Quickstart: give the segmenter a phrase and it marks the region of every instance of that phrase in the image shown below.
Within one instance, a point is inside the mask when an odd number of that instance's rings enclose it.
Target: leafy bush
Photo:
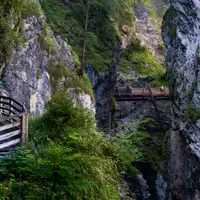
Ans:
[[[8,182],[11,181],[11,185],[9,193],[7,197],[10,199],[32,199],[36,200],[43,199],[68,199],[79,200],[83,199],[87,200],[90,199],[115,200],[119,199],[117,192],[117,188],[118,174],[115,163],[109,155],[110,150],[101,133],[97,132],[95,128],[95,121],[89,110],[79,107],[75,107],[72,101],[66,97],[65,93],[60,93],[53,96],[47,105],[47,112],[41,117],[32,121],[30,125],[30,140],[28,145],[13,151],[11,155],[0,159],[0,173],[1,179]]]
[[[145,143],[149,138],[149,134],[143,131],[139,131],[138,123],[132,123],[134,124],[129,124],[124,126],[125,130],[120,132],[120,133],[111,140],[114,147],[116,156],[118,157],[121,170],[134,174],[134,175],[138,173],[138,170],[132,165],[134,161],[135,162],[145,161],[145,153],[144,149]]]

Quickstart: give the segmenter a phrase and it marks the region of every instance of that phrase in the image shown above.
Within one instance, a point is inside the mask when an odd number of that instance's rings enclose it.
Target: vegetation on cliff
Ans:
[[[68,98],[65,93],[56,93],[47,104],[47,112],[42,116],[31,121],[29,132],[29,141],[27,145],[12,151],[10,155],[0,158],[0,195],[2,200],[9,199],[53,199],[70,199],[77,200],[86,199],[119,200],[118,194],[119,172],[124,171],[128,171],[134,174],[138,171],[132,166],[132,161],[142,161],[144,152],[140,146],[146,142],[149,137],[145,134],[136,130],[130,134],[127,132],[113,139],[110,143],[106,142],[102,133],[96,131],[95,123],[93,114],[88,110],[78,106],[74,106],[73,101]]]
[[[51,59],[48,64],[47,69],[47,70],[50,75],[50,81],[53,93],[57,92],[59,89],[63,89],[65,90],[70,88],[74,88],[78,91],[76,92],[84,92],[92,97],[94,96],[91,83],[88,77],[84,74],[85,75],[81,78],[74,72],[71,70],[65,67],[65,65],[60,62],[54,61],[56,60]]]
[[[163,66],[147,49],[147,48],[141,45],[140,40],[136,39],[135,39],[122,53],[120,66],[119,69],[122,73],[130,73],[128,72],[133,71],[138,75],[148,75],[158,77],[162,76],[164,74],[165,70]]]
[[[132,0],[121,1],[123,0],[111,1],[92,1],[90,7],[88,28],[86,56],[86,66],[93,65],[97,71],[100,70],[106,70],[114,61],[114,53],[116,48],[116,44],[119,39],[119,32],[116,23],[123,24],[121,23],[130,24],[133,22],[133,11],[131,7]],[[85,8],[86,4],[85,1],[81,0],[72,3],[59,0],[42,0],[41,3],[43,9],[47,17],[47,21],[53,30],[55,34],[59,35],[71,45],[73,49],[80,58],[81,54],[83,44],[83,40],[85,17]]]
[[[22,29],[23,21],[24,17],[27,17],[35,15],[35,16],[39,17],[40,13],[39,7],[37,4],[30,0],[6,0],[0,2],[0,66],[7,60],[12,56],[14,48],[17,49],[20,45],[25,39],[22,35]]]
[[[64,93],[59,93],[52,97],[47,106],[47,112],[41,117],[33,120],[30,125],[30,137],[27,146],[15,150],[9,155],[0,159],[0,170],[1,182],[0,193],[1,199],[72,199],[76,200],[87,199],[103,199],[101,200],[119,199],[117,192],[118,173],[116,163],[112,157],[112,151],[106,142],[102,134],[96,131],[94,117],[89,111],[81,107],[75,107],[72,100],[68,99]]]

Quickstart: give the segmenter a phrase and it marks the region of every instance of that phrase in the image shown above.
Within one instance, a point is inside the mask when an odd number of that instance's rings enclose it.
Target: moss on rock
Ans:
[[[148,51],[145,47],[141,45],[139,40],[137,39],[133,41],[131,45],[130,45],[122,52],[121,59],[121,63],[119,69],[120,72],[125,73],[130,73],[128,72],[133,71],[138,75],[145,75],[162,76],[165,72],[165,70],[162,64]]]

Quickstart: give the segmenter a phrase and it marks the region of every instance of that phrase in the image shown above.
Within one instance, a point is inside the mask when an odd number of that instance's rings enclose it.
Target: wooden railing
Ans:
[[[0,96],[0,153],[9,151],[11,149],[17,146],[18,145],[23,144],[27,141],[28,137],[28,114],[25,107],[18,102],[11,98],[10,97]]]

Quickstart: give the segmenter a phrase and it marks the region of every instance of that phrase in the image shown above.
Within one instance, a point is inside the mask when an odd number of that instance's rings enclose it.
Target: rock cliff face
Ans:
[[[47,67],[48,63],[52,56],[50,53],[43,49],[40,41],[39,36],[44,33],[44,23],[45,23],[43,18],[39,19],[32,17],[24,20],[24,33],[27,39],[27,40],[23,47],[19,51],[14,54],[10,60],[5,64],[3,74],[3,79],[5,87],[9,93],[11,97],[12,97],[26,106],[27,109],[34,115],[38,115],[44,112],[44,107],[45,101],[49,99],[52,92],[49,75],[47,72]],[[69,59],[69,64],[73,65],[72,57],[67,44],[57,38],[57,41],[53,38],[58,49],[64,51],[59,51],[61,56]]]
[[[129,33],[129,35],[124,35],[122,38],[122,49],[129,48],[130,43],[137,38],[152,54],[152,58],[156,60],[156,59],[162,62],[164,58],[162,50],[163,43],[159,29],[159,27],[155,26],[155,21],[150,16],[149,12],[149,8],[140,2],[133,7],[135,16],[135,27],[124,27],[124,33]],[[118,134],[124,130],[120,127],[126,126],[126,124],[128,128],[130,123],[137,122],[144,120],[150,120],[151,122],[147,130],[151,137],[155,141],[149,141],[149,146],[147,147],[150,153],[156,155],[156,151],[159,151],[155,142],[156,139],[154,137],[158,136],[162,131],[161,126],[157,117],[154,107],[152,103],[148,101],[149,102],[117,102],[113,119],[113,126]],[[137,167],[141,173],[140,177],[135,177],[131,179],[129,175],[125,175],[130,178],[124,179],[129,191],[124,193],[128,196],[132,196],[134,192],[137,200],[148,200],[152,199],[161,200],[168,200],[168,185],[166,181],[159,172],[159,170],[165,171],[166,167],[163,161],[159,169],[159,166],[156,170],[154,165],[153,168],[150,159],[143,164],[145,165],[138,165]],[[118,82],[120,86],[124,86],[128,84],[133,87],[145,87],[146,84],[151,82],[154,78],[148,75],[136,74],[133,68],[132,71],[128,71],[128,73],[119,71]],[[165,128],[166,132],[171,128],[171,102],[157,102],[157,106]],[[164,146],[168,147],[167,140],[164,143],[165,134],[162,134],[162,138],[158,141]],[[157,3],[162,1],[158,0],[154,2],[156,6],[154,6],[156,10]],[[159,24],[161,23],[159,16],[157,19]],[[156,161],[156,156],[152,160]],[[141,176],[144,181],[140,180]],[[166,156],[163,160],[167,159]],[[166,0],[166,6],[168,3]],[[132,41],[130,38],[132,35]]]
[[[170,155],[169,170],[171,185],[171,191],[173,199],[184,200],[196,200],[200,199],[200,189],[199,187],[200,183],[199,179],[200,171],[200,118],[199,110],[200,104],[200,73],[199,75],[200,64],[199,60],[200,54],[199,50],[200,42],[200,2],[197,0],[171,0],[172,5],[168,10],[164,18],[163,28],[162,32],[166,48],[165,54],[168,67],[168,71],[171,89],[170,87],[174,102],[173,109],[173,127],[170,140]]]
[[[92,67],[88,69],[87,74],[91,81],[95,95],[96,105],[96,118],[98,121],[98,127],[102,130],[106,132],[108,132],[110,128],[110,123],[111,123],[110,119],[112,110],[112,101],[113,89],[115,85],[116,79],[116,72],[119,61],[120,53],[120,44],[121,43],[117,42],[114,56],[115,60],[113,64],[111,65],[110,66],[108,70],[104,72],[100,72],[97,76],[95,73],[93,68]]]
[[[64,41],[58,36],[54,37],[53,33],[49,30],[45,22],[43,14],[39,19],[35,17],[28,18],[23,21],[23,33],[26,38],[26,42],[21,46],[19,50],[14,53],[10,60],[5,63],[2,75],[2,79],[4,83],[4,87],[7,91],[9,95],[26,106],[27,110],[30,111],[31,115],[38,115],[42,114],[45,110],[45,103],[50,97],[52,93],[52,86],[50,81],[52,74],[49,74],[47,69],[50,61],[53,60],[60,62],[66,67],[73,71],[74,65],[73,57],[69,48],[68,44]],[[92,101],[90,96],[82,93],[75,98],[81,105],[90,109],[94,111],[94,105]]]

